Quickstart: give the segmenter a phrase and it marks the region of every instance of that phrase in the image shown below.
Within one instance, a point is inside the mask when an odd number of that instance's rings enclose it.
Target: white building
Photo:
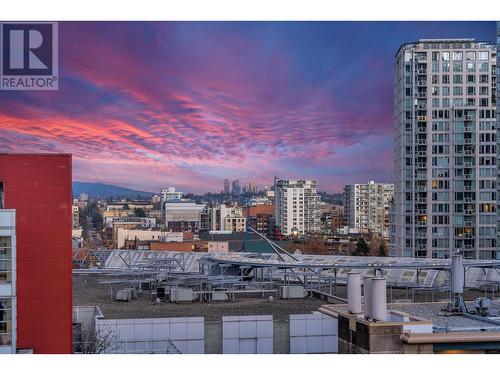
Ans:
[[[201,212],[205,207],[205,205],[187,201],[176,202],[174,201],[167,201],[164,206],[164,211],[165,215],[164,218],[165,226],[168,230],[177,231],[190,231],[194,233],[198,232],[200,226]]]
[[[344,208],[348,226],[357,229],[362,232],[369,231],[387,236],[389,224],[388,205],[394,194],[394,184],[378,183],[371,181],[366,184],[358,184],[346,185],[344,189],[344,197],[345,201]]]
[[[466,258],[487,259],[493,258],[500,259],[500,251],[497,247],[496,228],[497,171],[496,108],[496,46],[471,39],[427,39],[402,45],[396,55],[394,112],[395,126],[395,199],[391,215],[395,220],[390,227],[391,255],[400,256],[446,258],[459,249]]]
[[[16,246],[16,214],[15,210],[9,209],[0,209],[0,306],[0,354],[16,354],[16,330],[17,326],[16,321]]]
[[[169,188],[161,190],[160,195],[160,205],[161,217],[164,222],[165,218],[165,214],[164,211],[166,202],[177,202],[182,201],[183,192],[176,191],[175,187],[169,187]]]
[[[183,242],[183,232],[170,232],[151,230],[131,229],[117,228],[117,248],[123,248],[126,240],[148,241],[171,242]]]
[[[201,229],[211,231],[218,231],[241,232],[246,231],[246,217],[244,216],[242,207],[236,206],[227,206],[224,204],[208,207],[204,211],[204,222]]]
[[[317,184],[316,180],[310,179],[277,179],[275,182],[275,209],[276,225],[279,229],[282,235],[305,234],[319,231],[321,226],[319,205],[320,201],[320,197],[317,193]]]

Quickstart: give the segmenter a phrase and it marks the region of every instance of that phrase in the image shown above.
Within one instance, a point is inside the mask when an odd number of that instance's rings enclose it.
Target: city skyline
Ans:
[[[316,178],[321,191],[340,192],[344,185],[371,181],[393,183],[393,79],[394,57],[401,44],[423,38],[447,38],[470,37],[495,43],[495,22],[263,22],[67,23],[60,23],[60,90],[53,92],[0,92],[0,142],[6,152],[72,152],[74,180],[106,183],[155,192],[166,186],[176,186],[180,190],[198,193],[222,190],[224,178],[255,182],[258,186],[271,185],[274,178]]]

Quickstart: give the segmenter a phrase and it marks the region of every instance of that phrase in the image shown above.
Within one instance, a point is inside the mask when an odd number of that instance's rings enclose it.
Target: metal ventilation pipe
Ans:
[[[349,314],[359,314],[362,312],[361,305],[361,276],[359,272],[348,272],[347,287],[348,309]]]
[[[372,279],[371,284],[371,315],[374,320],[379,321],[387,321],[387,308],[386,285],[386,278],[377,277]]]
[[[453,294],[463,294],[464,290],[464,272],[463,259],[462,255],[452,255],[452,267],[451,271],[452,273],[451,277],[452,281],[451,286]]]
[[[364,279],[363,283],[364,299],[363,310],[365,318],[367,319],[371,318],[371,308],[372,298],[371,287],[374,276],[365,276]]]

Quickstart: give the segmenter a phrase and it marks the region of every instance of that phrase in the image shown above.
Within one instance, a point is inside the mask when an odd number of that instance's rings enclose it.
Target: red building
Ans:
[[[71,239],[72,217],[72,177],[71,154],[0,154],[0,182],[3,187],[3,209],[16,209],[16,218],[17,312],[17,349],[32,349],[34,353],[72,353],[72,286]]]

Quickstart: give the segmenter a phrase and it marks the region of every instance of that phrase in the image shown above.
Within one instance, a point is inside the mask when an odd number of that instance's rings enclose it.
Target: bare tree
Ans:
[[[92,325],[82,326],[81,333],[81,354],[99,354],[104,353],[111,347],[112,343],[115,339],[116,335],[114,331],[109,327],[95,327],[95,325],[91,324]]]

